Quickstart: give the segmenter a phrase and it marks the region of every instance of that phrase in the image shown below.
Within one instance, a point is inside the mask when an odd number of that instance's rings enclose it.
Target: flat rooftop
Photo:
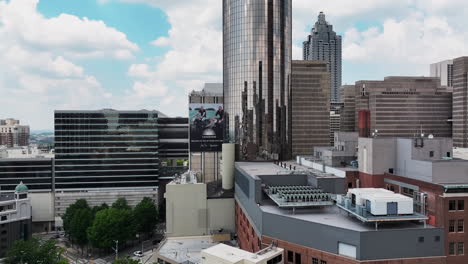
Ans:
[[[235,165],[237,168],[241,169],[247,173],[248,175],[252,177],[266,175],[283,175],[288,173],[293,174],[294,171],[292,171],[288,169],[283,168],[271,162],[236,162]]]
[[[465,160],[468,160],[468,148],[454,148],[453,150],[453,154],[454,158]]]
[[[163,257],[170,259],[178,263],[184,263],[188,261],[191,263],[201,263],[201,251],[209,248],[218,244],[217,242],[213,242],[212,238],[209,236],[204,237],[194,237],[172,238],[167,238],[163,244],[159,249],[158,254]]]
[[[246,260],[252,263],[257,263],[263,260],[265,260],[275,256],[276,255],[283,252],[283,250],[278,248],[273,248],[267,251],[263,254],[256,254],[223,244],[218,244],[218,245],[211,247],[207,249],[203,250],[203,252],[213,256],[215,256],[221,259],[229,261],[229,263],[238,263],[241,261]]]
[[[367,224],[355,218],[350,216],[345,212],[341,210],[336,206],[323,207],[319,208],[296,209],[294,215],[292,210],[282,209],[277,206],[272,200],[265,200],[260,207],[264,212],[283,216],[320,224],[361,232],[375,231],[375,225],[370,223]],[[424,223],[408,222],[393,222],[389,223],[380,224],[378,229],[381,230],[404,229],[417,229],[424,228]],[[431,226],[426,224],[426,228],[434,228]]]

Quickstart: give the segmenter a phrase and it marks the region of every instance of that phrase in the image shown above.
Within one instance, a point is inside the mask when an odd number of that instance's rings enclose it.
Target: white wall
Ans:
[[[226,229],[231,231],[235,231],[235,212],[234,214],[235,207],[233,198],[226,199],[207,199],[208,217],[208,226],[209,230],[216,230],[221,228]]]
[[[41,193],[28,193],[31,201],[32,211],[32,222],[49,222],[55,220],[54,213],[54,198],[52,192],[45,192]]]

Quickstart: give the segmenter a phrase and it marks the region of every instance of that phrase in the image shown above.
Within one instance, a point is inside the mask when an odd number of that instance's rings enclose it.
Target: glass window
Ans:
[[[319,264],[319,262],[318,258],[312,258],[312,264]]]
[[[459,210],[463,211],[464,209],[464,200],[458,200],[458,210]]]
[[[295,264],[301,264],[301,254],[299,253],[295,253]]]
[[[456,201],[454,200],[449,200],[449,210],[452,211],[456,210]]]
[[[322,261],[321,259],[320,264],[327,264],[327,261],[323,260]]]
[[[291,251],[289,251],[287,252],[288,256],[288,260],[287,258],[288,262],[293,262],[294,260],[294,253]]]
[[[458,242],[457,245],[457,255],[464,255],[464,242]]]
[[[455,232],[455,220],[449,220],[449,231],[450,233]]]
[[[434,151],[430,151],[429,155],[430,157],[434,157]]]
[[[457,232],[464,232],[464,220],[460,219],[462,220],[458,220],[458,223]]]
[[[449,245],[449,255],[455,255],[455,244],[454,242],[450,242]]]

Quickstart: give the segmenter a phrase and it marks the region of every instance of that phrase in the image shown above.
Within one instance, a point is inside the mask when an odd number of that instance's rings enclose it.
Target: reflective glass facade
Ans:
[[[228,141],[239,144],[238,159],[247,160],[262,158],[271,159],[287,159],[290,154],[290,97],[291,45],[291,15],[292,11],[291,0],[223,0],[223,79],[225,108],[228,120]]]
[[[53,164],[52,159],[48,158],[20,159],[15,159],[7,158],[5,159],[0,159],[0,191],[14,191],[15,188],[21,181],[28,186],[31,191],[52,191],[53,171]]]
[[[158,170],[159,166],[158,149],[159,142],[158,135],[158,111],[127,111],[101,110],[99,111],[55,111],[55,183],[56,189],[72,189],[138,187],[150,187],[158,185]]]

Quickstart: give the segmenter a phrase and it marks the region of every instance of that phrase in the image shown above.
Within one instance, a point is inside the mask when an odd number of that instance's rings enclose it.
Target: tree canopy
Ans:
[[[145,197],[134,209],[134,217],[136,225],[137,232],[142,233],[149,233],[153,231],[155,227],[158,222],[158,212],[155,204],[151,198]]]
[[[74,203],[69,206],[66,210],[65,213],[62,218],[63,220],[63,226],[65,231],[70,234],[71,222],[76,211],[80,209],[88,209],[90,208],[86,200],[82,199],[79,199]]]
[[[130,259],[128,256],[127,258],[123,258],[113,261],[112,264],[139,264],[140,262],[138,260]]]
[[[98,212],[96,215],[92,225],[88,229],[87,236],[88,234],[88,239],[95,248],[111,248],[114,244],[115,239],[122,244],[135,236],[136,229],[135,228],[132,212],[129,210],[123,210],[114,208],[110,208]]]
[[[131,210],[131,208],[128,204],[127,200],[124,198],[119,198],[112,204],[112,208],[126,210]]]
[[[69,262],[65,259],[60,258],[62,253],[63,253],[63,249],[57,247],[54,240],[41,241],[34,237],[26,241],[20,240],[16,241],[11,249],[7,253],[5,260],[5,264],[16,264],[20,263],[35,264],[45,263],[52,264],[68,264]]]

